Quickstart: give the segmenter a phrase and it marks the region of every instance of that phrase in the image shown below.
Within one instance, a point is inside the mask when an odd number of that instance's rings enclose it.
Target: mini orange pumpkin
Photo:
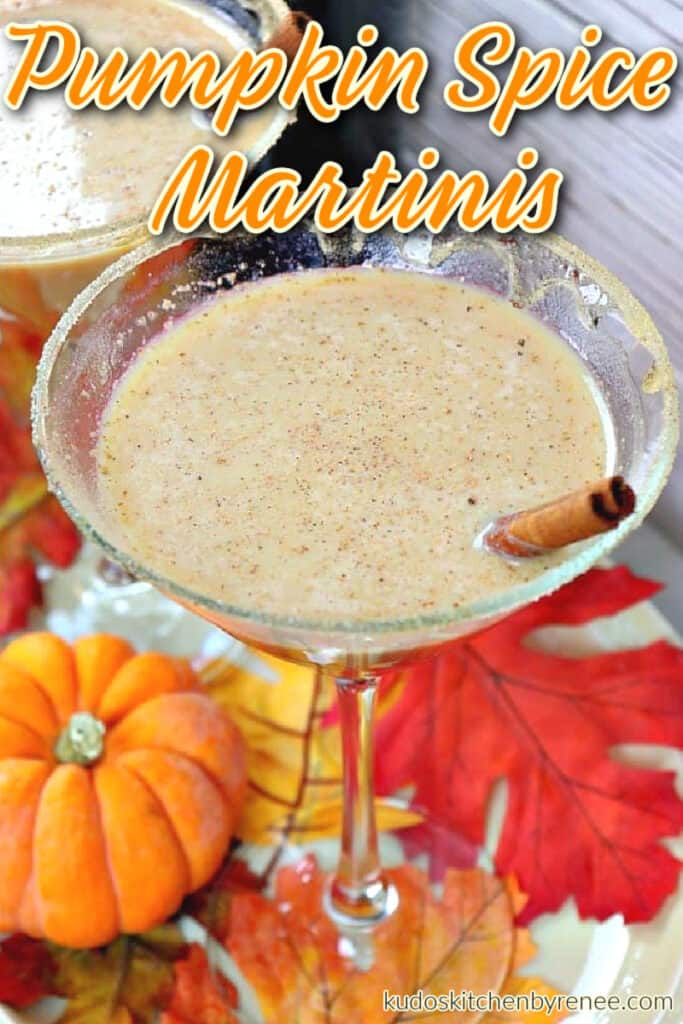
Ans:
[[[0,654],[0,931],[20,931],[68,946],[89,947],[107,943],[121,932],[140,932],[155,926],[176,911],[184,896],[205,883],[218,868],[227,848],[247,785],[242,737],[223,711],[204,693],[188,663],[157,653],[138,654],[122,639],[104,634],[79,639],[72,647],[50,633],[28,633],[13,641]]]

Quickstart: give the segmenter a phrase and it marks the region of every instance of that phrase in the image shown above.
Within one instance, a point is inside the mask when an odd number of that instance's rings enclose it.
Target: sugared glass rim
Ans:
[[[240,620],[272,627],[307,632],[374,636],[435,630],[463,623],[494,620],[547,595],[592,567],[618,546],[646,518],[662,490],[674,463],[678,438],[678,392],[674,371],[664,341],[646,310],[620,280],[590,256],[557,234],[550,233],[530,238],[594,279],[618,306],[621,319],[634,338],[650,352],[657,370],[658,393],[662,399],[662,428],[653,466],[638,497],[636,510],[615,529],[568,549],[571,556],[527,582],[518,584],[502,592],[443,611],[399,619],[307,619],[278,615],[221,602],[174,582],[142,564],[107,540],[79,511],[58,480],[45,443],[45,422],[51,373],[63,345],[68,342],[70,332],[86,309],[106,287],[161,251],[188,240],[186,235],[151,240],[113,263],[75,299],[56,326],[42,353],[32,397],[33,438],[50,487],[80,530],[102,548],[106,554],[133,574],[157,586],[162,592],[217,619]],[[234,234],[225,238],[204,232],[199,236],[229,243]]]
[[[149,210],[143,217],[137,216],[109,224],[92,226],[75,231],[57,232],[35,236],[0,236],[0,266],[27,266],[48,264],[67,259],[75,261],[119,251],[129,250],[144,243],[149,236],[147,228]],[[262,135],[245,153],[250,167],[255,166],[273,147],[289,125],[296,121],[296,110],[289,111],[275,103],[274,113]],[[266,36],[270,35],[281,20],[292,12],[285,0],[246,0],[245,9],[259,15]],[[218,18],[225,17],[225,13],[202,0],[185,0],[185,6],[208,6]],[[232,30],[246,36],[246,30],[233,24]]]

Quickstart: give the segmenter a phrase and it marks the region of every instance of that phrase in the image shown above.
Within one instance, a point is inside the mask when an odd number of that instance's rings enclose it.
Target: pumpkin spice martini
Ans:
[[[171,111],[156,99],[142,113],[123,107],[106,113],[96,110],[71,111],[59,94],[34,95],[18,112],[0,102],[0,309],[23,320],[40,334],[46,334],[74,296],[116,256],[146,239],[146,219],[169,174],[189,149],[200,143],[211,145],[218,155],[235,149],[243,151],[254,164],[276,141],[292,116],[275,105],[238,119],[227,138],[213,136],[207,122],[187,105]],[[264,0],[258,5],[260,39],[253,38],[235,20],[206,2],[163,0],[114,0],[106,5],[94,0],[0,0],[0,90],[3,95],[24,51],[24,44],[8,39],[4,31],[8,23],[55,19],[77,27],[83,42],[103,55],[121,45],[132,59],[150,45],[163,52],[179,45],[193,53],[209,48],[226,64],[241,49],[269,38],[289,12],[284,0]],[[244,13],[237,1],[226,9]]]
[[[213,599],[303,618],[360,621],[382,618],[388,608],[405,619],[500,592],[549,568],[547,558],[528,559],[521,566],[492,557],[471,542],[488,522],[510,509],[525,508],[593,483],[612,469],[614,445],[604,404],[575,352],[534,318],[491,294],[429,276],[373,268],[277,275],[257,287],[244,284],[207,303],[146,348],[117,387],[101,427],[97,460],[101,499],[109,516],[119,522],[126,549],[140,562]]]
[[[191,609],[252,645],[309,665],[337,688],[344,766],[344,801],[340,859],[327,896],[327,911],[350,945],[356,967],[371,967],[374,939],[398,903],[380,863],[374,810],[372,722],[381,670],[479,628],[566,583],[610,551],[651,510],[671,467],[677,439],[676,387],[666,350],[648,316],[617,280],[558,238],[495,240],[451,234],[419,240],[392,235],[324,237],[305,225],[287,234],[152,242],[121,259],[76,300],[53,334],[42,357],[33,403],[34,434],[51,486],[81,527],[117,561]],[[561,497],[578,487],[581,497],[550,507],[555,537],[586,540],[549,554],[548,512],[503,520],[499,517]],[[476,539],[494,521],[495,550],[528,542],[536,557],[507,560]],[[639,497],[633,513],[632,492],[615,476],[594,491],[584,487],[607,473],[623,474]],[[568,537],[564,520],[581,527]]]

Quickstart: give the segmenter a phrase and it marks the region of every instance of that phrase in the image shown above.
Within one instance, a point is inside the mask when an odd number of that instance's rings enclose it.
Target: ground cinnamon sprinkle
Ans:
[[[548,554],[516,566],[478,550],[473,542],[488,522],[513,509],[536,507],[551,494],[571,492],[604,475],[608,449],[602,411],[574,353],[539,322],[495,296],[428,274],[359,269],[285,275],[219,295],[150,346],[124,379],[104,422],[98,461],[111,469],[101,489],[138,559],[186,586],[238,606],[303,618],[384,619],[450,609],[532,578],[559,557]]]

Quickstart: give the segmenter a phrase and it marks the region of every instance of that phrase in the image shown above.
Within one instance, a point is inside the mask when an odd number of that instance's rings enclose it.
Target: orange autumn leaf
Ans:
[[[0,391],[8,413],[17,426],[23,427],[28,425],[31,392],[37,363],[42,347],[42,342],[40,336],[16,321],[4,319],[0,314]],[[27,454],[31,455],[30,438],[26,448]]]
[[[215,940],[223,942],[231,931],[231,911],[233,899],[236,893],[246,891],[261,894],[267,881],[263,875],[255,874],[245,861],[229,855],[223,867],[209,885],[189,897],[184,906],[185,912],[201,924]]]
[[[273,901],[245,888],[232,893],[230,924],[225,947],[255,995],[264,1024],[294,1021],[301,1024],[387,1024],[404,1018],[394,1008],[383,1008],[384,991],[402,996],[417,993],[448,997],[450,992],[514,994],[526,990],[552,994],[550,987],[535,979],[518,978],[515,971],[535,953],[527,933],[515,927],[514,918],[524,901],[512,881],[498,879],[479,869],[447,871],[440,899],[432,890],[427,875],[408,863],[386,873],[399,892],[399,909],[377,928],[372,938],[374,962],[369,973],[358,969],[352,960],[350,942],[343,940],[324,910],[323,899],[327,878],[310,854],[295,865],[281,868],[276,877]],[[538,1019],[538,1015],[485,1015],[444,1010],[419,1016],[421,1021],[443,1024],[478,1020],[486,1024],[507,1020],[522,1024]],[[543,1015],[550,1022],[561,1019],[561,1013]]]
[[[35,275],[31,271],[21,267],[17,267],[13,269],[5,268],[0,278],[0,307],[12,316],[19,318],[27,329],[42,338],[47,337],[59,318],[59,314],[46,303]]]
[[[521,1014],[515,1010],[501,1011],[487,1013],[482,1019],[482,1024],[545,1024],[566,1018],[567,1014],[556,1010],[551,1012],[544,1007],[537,1010],[527,1010]],[[557,990],[541,980],[533,977],[515,977],[508,979],[501,993],[501,997],[512,996],[518,999],[525,996],[531,1001],[532,995],[551,1000],[558,995]]]
[[[175,983],[171,999],[160,1019],[159,1024],[239,1024],[240,1018],[233,1012],[237,1004],[237,995],[233,986],[210,966],[205,950],[194,943],[189,949],[185,957],[175,964]]]
[[[207,664],[201,674],[213,698],[226,709],[241,731],[247,745],[249,788],[243,814],[236,828],[237,835],[246,842],[271,844],[284,836],[299,842],[340,835],[342,814],[341,757],[339,729],[320,729],[320,721],[334,702],[334,693],[322,673],[259,653],[263,669],[257,672],[219,660]],[[378,824],[381,831],[414,826],[422,820],[417,812],[396,806],[389,799],[377,799]]]

